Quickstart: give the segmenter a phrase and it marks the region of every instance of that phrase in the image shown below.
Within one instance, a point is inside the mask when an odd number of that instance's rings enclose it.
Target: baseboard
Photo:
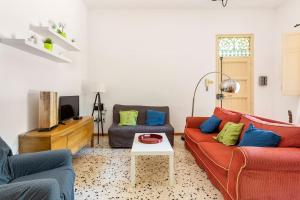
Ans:
[[[184,133],[174,133],[175,136],[180,136],[184,135]],[[104,133],[104,136],[108,136],[108,133]],[[99,134],[95,133],[94,132],[94,136],[97,136]],[[100,136],[102,136],[102,133],[100,133]]]

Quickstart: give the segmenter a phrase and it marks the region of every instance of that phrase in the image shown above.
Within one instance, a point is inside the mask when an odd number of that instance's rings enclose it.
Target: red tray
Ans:
[[[144,135],[140,135],[138,138],[139,142],[146,144],[154,144],[161,143],[163,139],[164,138],[160,135],[156,134],[142,134]]]

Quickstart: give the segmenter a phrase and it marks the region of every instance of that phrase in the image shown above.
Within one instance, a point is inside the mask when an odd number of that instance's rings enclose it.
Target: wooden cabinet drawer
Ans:
[[[66,149],[67,147],[67,137],[65,136],[63,137],[53,138],[52,142],[51,143],[51,150],[53,150]]]
[[[89,139],[88,135],[87,137],[88,132],[85,128],[81,128],[75,131],[74,131],[68,135],[68,141],[67,146],[71,151],[72,153],[76,152],[86,145],[88,144]]]

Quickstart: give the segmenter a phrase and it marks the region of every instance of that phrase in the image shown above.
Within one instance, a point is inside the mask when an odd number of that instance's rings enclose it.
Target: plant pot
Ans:
[[[67,34],[64,32],[59,31],[58,33],[65,38],[67,38]]]
[[[49,43],[44,43],[44,48],[45,48],[50,51],[54,50],[53,49],[53,44]]]

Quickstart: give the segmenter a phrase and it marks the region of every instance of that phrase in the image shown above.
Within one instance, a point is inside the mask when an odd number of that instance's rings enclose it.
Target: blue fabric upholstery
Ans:
[[[12,155],[11,151],[5,142],[0,137],[0,155],[1,153],[0,165],[2,170],[0,176],[0,180],[2,180],[0,187],[0,199],[22,199],[41,200],[39,199],[48,200],[74,200],[74,188],[75,174],[72,165],[72,156],[69,150],[46,151],[44,152],[32,153],[17,155]]]
[[[146,115],[146,125],[151,126],[161,126],[165,124],[165,119],[166,113],[164,112],[157,111],[148,109]]]
[[[216,131],[216,130],[219,126],[221,122],[221,120],[217,118],[217,117],[213,115],[214,116],[212,116],[201,124],[201,126],[199,127],[202,133],[212,133]]]
[[[60,198],[60,194],[59,183],[54,179],[38,179],[40,180],[35,180],[25,181],[14,183],[0,185],[0,199],[9,200],[58,200],[62,198]]]
[[[47,179],[51,178],[55,180],[59,183],[60,195],[60,199],[66,200],[67,199],[74,199],[74,187],[75,175],[73,170],[71,166],[61,166],[63,167],[56,168],[51,170],[43,171],[36,173],[30,175],[22,176],[11,181],[13,182],[10,183],[14,183],[32,180]]]
[[[281,137],[275,134],[274,132],[261,129],[255,128],[253,124],[250,124],[238,146],[246,146],[265,147],[277,147],[280,142],[281,138]]]
[[[12,156],[12,152],[8,145],[3,141],[1,137],[0,138],[0,185],[3,184],[7,184],[11,179],[10,173],[8,159],[6,159],[10,156]]]

